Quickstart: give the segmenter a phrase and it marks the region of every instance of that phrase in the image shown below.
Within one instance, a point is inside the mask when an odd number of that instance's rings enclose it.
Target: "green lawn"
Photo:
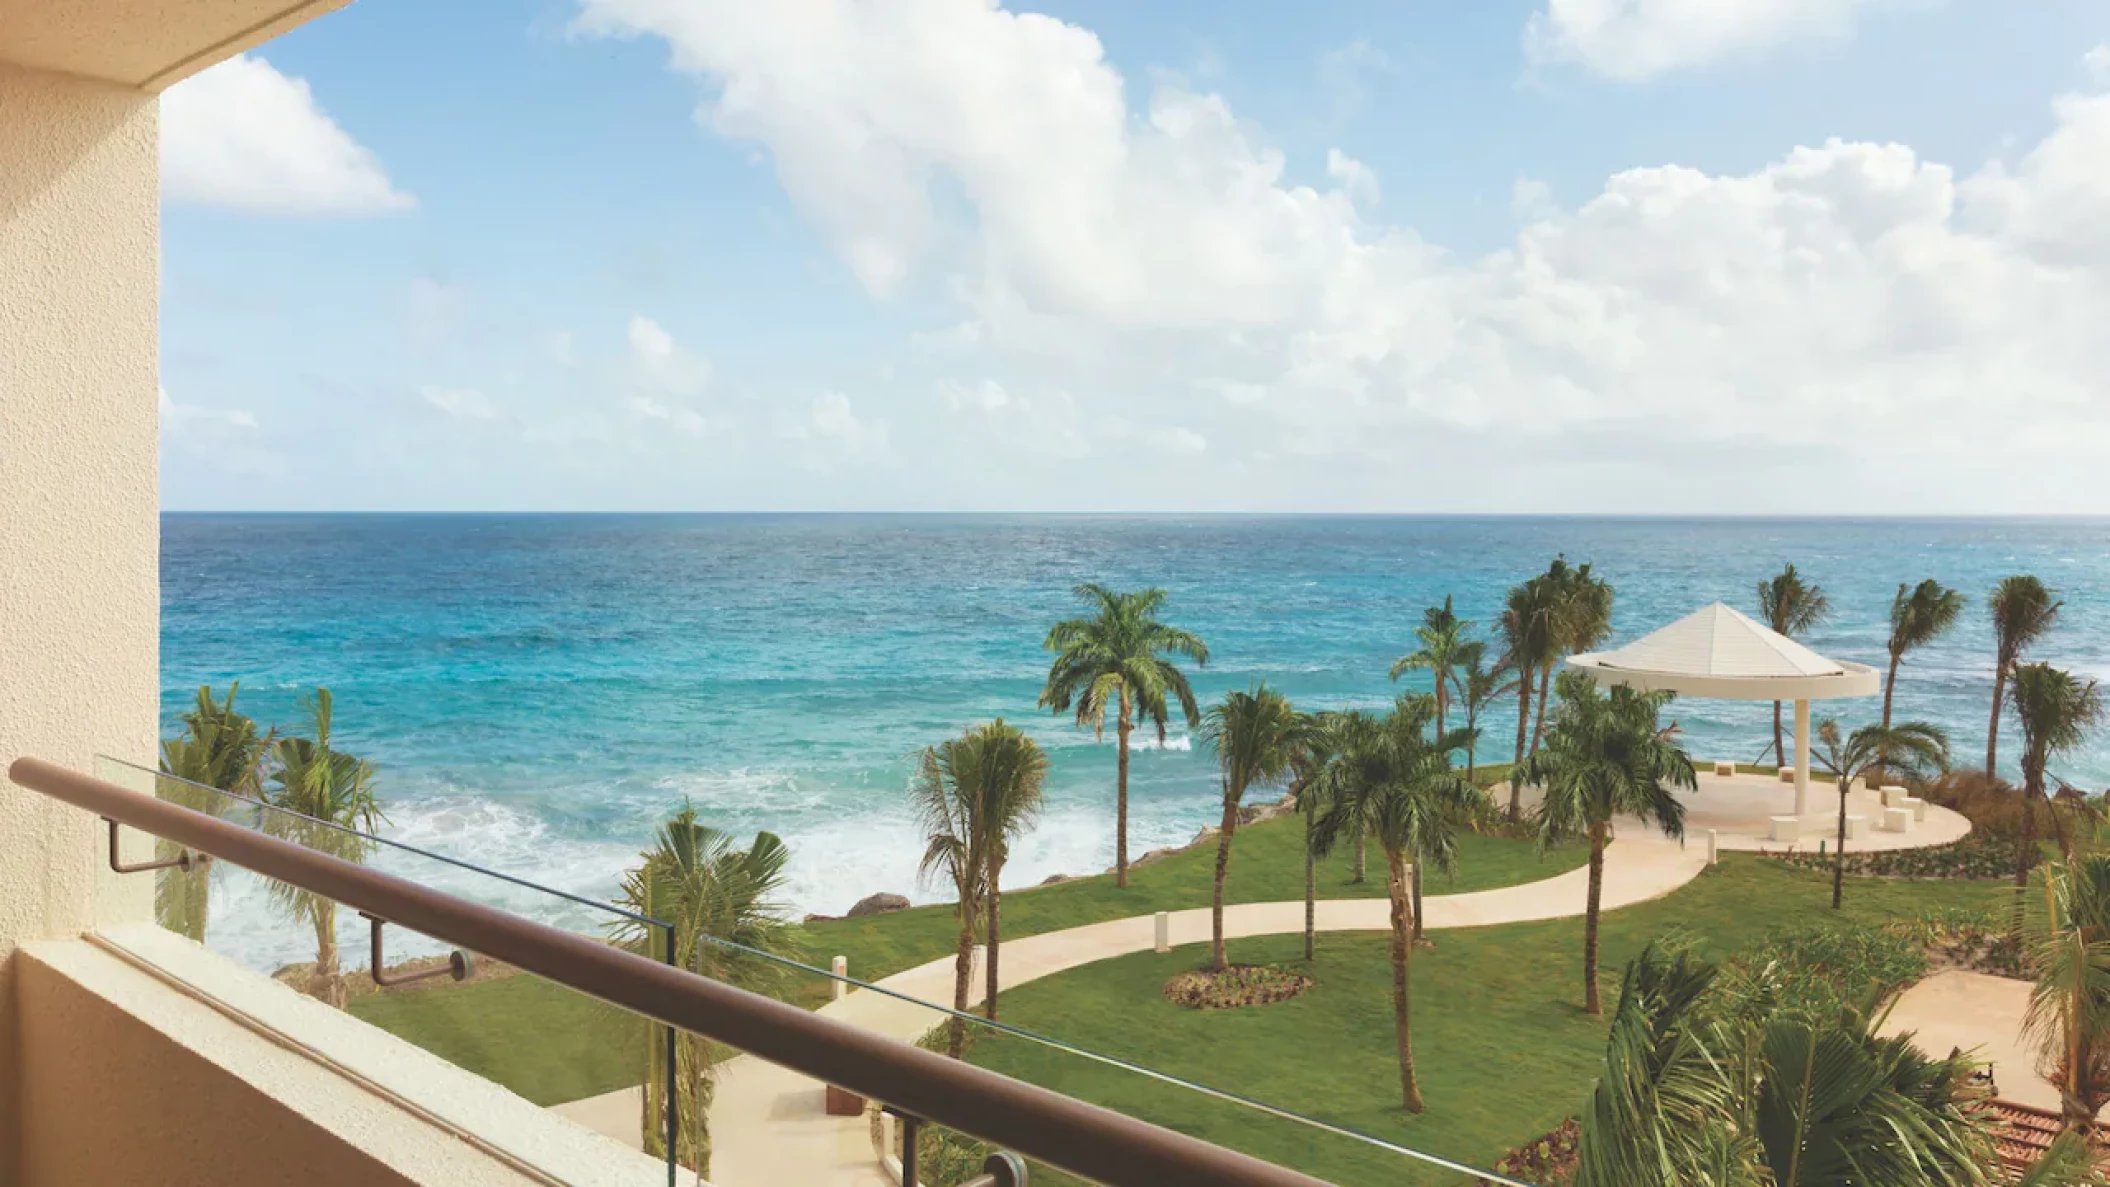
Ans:
[[[561,1103],[637,1083],[645,1040],[641,1022],[561,986],[528,975],[354,1000],[353,1014],[542,1104]],[[1132,870],[1129,889],[1116,889],[1110,876],[1095,876],[1004,895],[1004,934],[1011,938],[1152,912],[1209,905],[1215,848],[1204,845]],[[845,955],[853,977],[872,981],[953,952],[958,928],[948,907],[934,906],[853,920],[821,921],[798,928],[805,959],[823,968],[834,955]],[[1300,899],[1303,893],[1302,819],[1284,816],[1239,830],[1225,887],[1231,903]],[[1429,880],[1425,893],[1442,894],[1516,884],[1562,873],[1579,865],[1586,855],[1574,846],[1540,857],[1529,842],[1471,835],[1461,838],[1457,877]],[[1351,881],[1352,861],[1345,854],[1319,867],[1319,897],[1383,896],[1381,874],[1359,884]],[[798,974],[784,992],[791,999],[812,1007],[828,999],[828,983],[818,976]]]
[[[1170,1005],[1158,993],[1166,979],[1205,956],[1200,947],[1120,957],[1029,984],[1005,995],[1004,1021],[1057,1039],[1262,1101],[1275,1102],[1387,1141],[1482,1167],[1575,1112],[1603,1059],[1604,1024],[1580,1011],[1580,919],[1436,933],[1437,946],[1414,957],[1415,1049],[1428,1111],[1413,1118],[1398,1108],[1399,1081],[1390,1021],[1387,938],[1375,933],[1322,935],[1312,972],[1318,985],[1294,1001],[1259,1008],[1203,1013]],[[1415,1165],[1398,1156],[1024,1040],[992,1035],[972,1049],[974,1062],[1346,1184],[1454,1183],[1458,1175]],[[1730,855],[1714,870],[1665,899],[1607,914],[1603,932],[1607,1006],[1616,998],[1619,969],[1648,939],[1683,928],[1717,955],[1747,944],[1778,924],[1829,918],[1829,879],[1745,855]],[[1856,880],[1847,885],[1847,917],[1871,920],[1951,906],[1990,906],[2007,900],[1991,883]],[[1232,959],[1302,967],[1300,936],[1234,941]]]

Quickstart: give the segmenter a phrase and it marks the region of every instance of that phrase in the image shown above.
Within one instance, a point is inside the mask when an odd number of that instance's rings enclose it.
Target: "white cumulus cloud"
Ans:
[[[1842,37],[1851,32],[1860,11],[1897,0],[1546,0],[1545,8],[1532,16],[1525,34],[1526,53],[1537,62],[1575,62],[1598,74],[1624,81],[1639,81],[1678,70],[1754,55],[1791,41]]]
[[[488,423],[501,419],[502,413],[498,405],[483,392],[477,390],[426,386],[420,389],[420,396],[431,406],[454,420],[475,423]]]
[[[413,208],[416,199],[395,186],[374,154],[341,128],[316,102],[307,81],[282,74],[262,58],[242,53],[172,87],[162,95],[161,128],[162,194],[168,199],[267,214],[359,216],[391,213]]]

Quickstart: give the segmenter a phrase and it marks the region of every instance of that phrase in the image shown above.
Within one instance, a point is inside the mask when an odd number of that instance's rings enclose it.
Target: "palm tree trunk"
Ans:
[[[1435,683],[1436,731],[1439,738],[1446,732],[1446,723],[1448,703],[1448,696],[1444,672],[1438,670]]]
[[[2008,663],[2003,657],[1997,664],[1992,696],[1985,767],[1988,777],[1996,774],[1997,740]]]
[[[1130,761],[1129,739],[1132,727],[1128,694],[1124,683],[1120,688],[1117,727],[1117,859],[1116,864],[1117,888],[1125,889],[1128,885],[1127,827],[1128,811],[1128,788]]]
[[[2022,825],[2018,839],[2014,899],[2011,927],[2012,934],[2019,940],[2024,922],[2024,897],[2036,848],[2034,806],[2041,792],[2042,770],[2030,770],[2029,756],[2025,753],[2025,763],[2022,811]]]
[[[1364,883],[1366,879],[1367,851],[1367,835],[1359,823],[1357,829],[1354,868],[1352,882],[1358,884]]]
[[[317,942],[317,961],[313,979],[314,995],[328,1004],[341,1009],[346,1003],[346,995],[342,977],[334,928],[336,913],[336,904],[327,900],[318,900],[311,916]]]
[[[1550,688],[1551,664],[1549,663],[1540,671],[1540,683],[1536,708],[1536,719],[1532,735],[1530,753],[1535,755],[1542,742]]]
[[[971,917],[963,913],[963,924],[958,937],[955,965],[955,988],[953,1006],[956,1013],[948,1022],[948,1055],[955,1059],[963,1058],[965,1041],[965,1022],[957,1015],[967,1013],[972,975],[973,950],[975,937]]]
[[[1227,790],[1224,797],[1224,810],[1219,833],[1219,841],[1215,863],[1212,905],[1212,942],[1211,969],[1221,971],[1228,967],[1224,932],[1224,890],[1233,835],[1237,824],[1239,799]]]
[[[992,861],[988,871],[987,898],[987,937],[985,958],[986,982],[984,1009],[985,1017],[993,1021],[998,1018],[1000,925],[1000,892],[998,884],[1001,862]]]
[[[1897,673],[1901,660],[1901,653],[1891,653],[1884,689],[1882,724],[1885,729],[1891,728],[1893,701]]]
[[[1477,710],[1469,707],[1466,720],[1466,729],[1471,740],[1468,745],[1467,782],[1473,784],[1474,779],[1476,759],[1477,737],[1475,729],[1477,722]]]
[[[1784,737],[1782,703],[1777,700],[1773,702],[1773,735],[1775,766],[1786,767],[1788,763],[1784,748]]]
[[[1530,671],[1526,669],[1521,671],[1517,682],[1518,696],[1518,716],[1515,755],[1510,775],[1510,798],[1508,811],[1509,819],[1513,822],[1521,819],[1521,776],[1526,744],[1532,685]]]
[[[1315,912],[1315,856],[1312,845],[1313,811],[1308,807],[1305,813],[1305,880],[1304,953],[1306,962],[1314,960]]]
[[[1589,828],[1590,849],[1584,944],[1585,1010],[1590,1016],[1600,1016],[1602,1012],[1598,980],[1599,919],[1602,891],[1607,825],[1594,821]]]
[[[1832,892],[1832,909],[1837,910],[1841,909],[1843,894],[1843,867],[1846,833],[1847,800],[1851,782],[1843,776],[1838,779],[1839,805],[1836,831],[1834,861],[1834,874]]]
[[[1422,1113],[1424,1104],[1418,1085],[1412,1049],[1410,1011],[1411,908],[1408,901],[1407,878],[1401,854],[1388,851],[1390,870],[1388,881],[1392,938],[1393,1006],[1397,1052],[1400,1067],[1403,1109],[1411,1113]]]
[[[1412,939],[1417,945],[1424,943],[1423,908],[1423,862],[1418,856],[1411,869],[1411,882],[1413,917],[1413,930]]]

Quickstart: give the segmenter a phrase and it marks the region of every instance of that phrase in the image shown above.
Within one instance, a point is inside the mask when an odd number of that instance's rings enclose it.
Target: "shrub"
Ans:
[[[1578,1158],[1579,1126],[1575,1119],[1570,1118],[1548,1133],[1505,1154],[1491,1169],[1508,1178],[1545,1187],[1566,1187],[1572,1180]]]
[[[1870,1008],[1924,977],[1929,969],[1927,946],[1915,932],[1886,925],[1816,923],[1781,928],[1725,961],[1724,974],[1732,983],[1753,984],[1770,968],[1775,975],[1784,1005],[1827,1011],[1842,1005]]]
[[[1295,997],[1313,984],[1312,978],[1273,966],[1233,965],[1220,972],[1198,970],[1180,973],[1167,982],[1163,991],[1165,998],[1175,1004],[1197,1009],[1220,1009],[1269,1004]]]
[[[2013,839],[1975,830],[1952,844],[1917,849],[1849,850],[1844,863],[1846,875],[1875,877],[1995,879],[2012,877],[2017,850]],[[1834,855],[1811,850],[1762,851],[1764,855],[1796,867],[1830,871]]]

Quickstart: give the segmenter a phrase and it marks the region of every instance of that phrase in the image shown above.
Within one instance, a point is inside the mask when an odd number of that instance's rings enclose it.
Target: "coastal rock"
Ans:
[[[1176,854],[1183,851],[1178,848],[1167,847],[1150,851],[1131,862],[1131,870],[1146,865]]]
[[[1293,797],[1285,796],[1279,800],[1271,803],[1243,805],[1240,811],[1240,825],[1248,825],[1290,814],[1295,810],[1295,802]]]
[[[803,922],[808,923],[812,923],[832,921],[836,920],[841,917],[816,913],[809,913],[804,916]]]
[[[1043,886],[1054,885],[1063,883],[1074,880],[1072,876],[1059,873],[1051,875],[1038,885]]]
[[[907,909],[911,904],[906,897],[896,894],[882,892],[867,897],[859,901],[847,913],[847,918],[857,918],[894,912]]]

